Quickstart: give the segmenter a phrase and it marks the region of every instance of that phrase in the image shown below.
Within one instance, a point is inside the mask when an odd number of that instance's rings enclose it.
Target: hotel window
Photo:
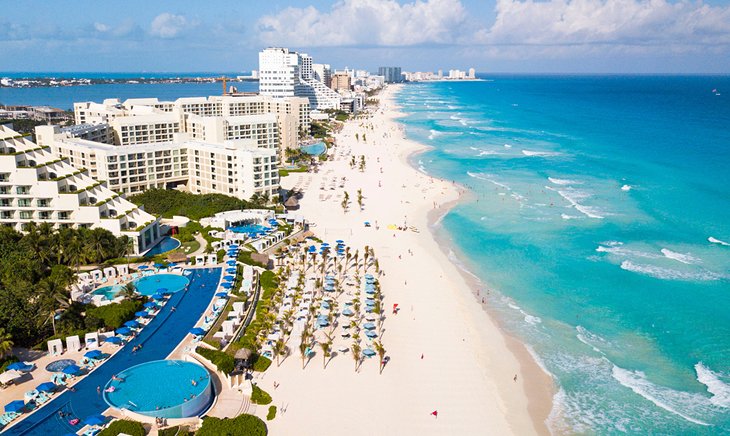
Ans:
[[[19,218],[22,219],[33,219],[33,213],[30,211],[21,211],[19,214]]]
[[[29,199],[18,199],[18,207],[31,207],[31,200]]]
[[[0,187],[0,195],[9,195],[10,193],[10,189],[12,189],[8,186],[4,186]]]

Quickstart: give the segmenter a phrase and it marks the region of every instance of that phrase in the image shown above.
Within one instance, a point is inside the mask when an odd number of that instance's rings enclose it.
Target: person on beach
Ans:
[[[515,374],[514,379],[513,377],[514,382],[517,382],[517,374]]]

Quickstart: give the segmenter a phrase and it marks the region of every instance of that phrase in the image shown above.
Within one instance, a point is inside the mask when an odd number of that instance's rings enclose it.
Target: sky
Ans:
[[[265,1],[133,0],[117,1],[79,0],[68,2],[40,0],[0,1],[0,71],[27,72],[199,72],[244,72],[257,68],[259,50],[269,46],[282,46],[311,54],[316,63],[375,71],[379,65],[400,66],[407,71],[427,71],[474,68],[481,73],[730,73],[730,0],[353,0]]]

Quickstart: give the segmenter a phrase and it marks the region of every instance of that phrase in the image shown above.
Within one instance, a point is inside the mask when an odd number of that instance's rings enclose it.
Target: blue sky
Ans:
[[[350,67],[374,70],[380,65],[399,65],[408,70],[428,70],[475,67],[480,72],[580,73],[730,73],[730,0],[448,0],[228,1],[206,2],[183,0],[101,2],[84,0],[65,2],[29,0],[17,1],[0,0],[0,71],[145,71],[168,72],[201,71],[246,71],[257,68],[257,52],[269,45],[285,46],[310,53],[316,62],[328,63],[337,68]]]

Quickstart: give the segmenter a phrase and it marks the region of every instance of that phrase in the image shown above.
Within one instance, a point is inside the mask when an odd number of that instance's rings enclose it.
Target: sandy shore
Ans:
[[[547,434],[545,422],[551,407],[552,384],[519,342],[506,336],[477,301],[469,281],[449,259],[429,229],[429,222],[444,214],[461,195],[459,187],[420,173],[407,164],[408,156],[426,149],[423,145],[407,140],[395,120],[399,115],[392,101],[393,85],[381,94],[381,108],[372,119],[349,121],[338,136],[334,160],[323,165],[319,174],[293,174],[282,180],[282,187],[304,189],[300,213],[317,226],[311,229],[325,241],[345,240],[351,247],[373,246],[384,275],[381,280],[386,309],[397,303],[402,310],[396,316],[387,311],[382,340],[390,360],[380,376],[377,358],[365,361],[357,374],[350,356],[335,356],[324,370],[320,359],[315,359],[303,370],[298,356],[291,355],[256,381],[273,396],[275,406],[285,409],[268,425],[272,434]],[[366,166],[364,172],[350,166],[351,156],[365,156]],[[345,190],[351,198],[350,210],[344,213],[341,203]],[[357,204],[357,190],[361,188],[365,200],[361,211]],[[389,230],[389,225],[414,227],[417,231]],[[256,414],[264,416],[266,408],[260,407]]]

